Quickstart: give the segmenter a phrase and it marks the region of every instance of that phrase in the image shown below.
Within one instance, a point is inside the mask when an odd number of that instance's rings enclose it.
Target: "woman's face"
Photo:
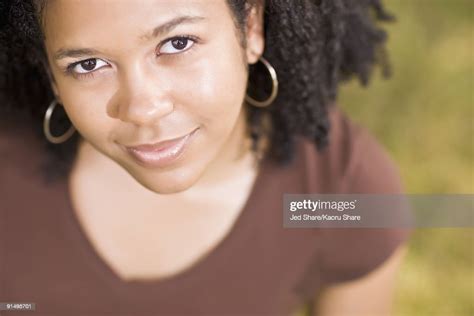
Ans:
[[[194,184],[210,166],[227,157],[237,149],[245,132],[245,118],[242,106],[247,84],[247,63],[255,63],[263,50],[261,25],[249,25],[246,49],[241,48],[239,34],[226,0],[107,0],[102,1],[92,0],[73,1],[69,0],[47,1],[43,14],[45,44],[53,78],[53,88],[70,119],[85,141],[97,151],[119,164],[142,185],[157,193],[170,193],[182,191]],[[139,145],[152,144],[176,138],[182,139],[165,146],[148,147]],[[251,18],[248,23],[261,23],[261,19]]]

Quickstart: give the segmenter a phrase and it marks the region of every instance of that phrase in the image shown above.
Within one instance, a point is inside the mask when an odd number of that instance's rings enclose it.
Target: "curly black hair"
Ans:
[[[336,99],[339,83],[352,77],[357,77],[363,85],[367,85],[373,68],[377,64],[382,66],[384,76],[389,76],[389,65],[385,51],[386,32],[377,25],[377,21],[388,21],[394,18],[385,10],[380,0],[266,0],[264,10],[265,58],[270,61],[277,71],[280,85],[278,97],[271,106],[264,108],[248,106],[246,110],[249,130],[255,153],[262,135],[267,135],[270,139],[268,154],[273,159],[283,164],[290,162],[294,155],[295,136],[302,135],[313,141],[319,151],[328,144],[329,121],[328,109]],[[42,0],[1,0],[0,8],[0,124],[13,123],[17,126],[34,130],[44,144],[49,157],[45,169],[49,179],[67,175],[76,154],[79,137],[78,132],[65,143],[58,145],[49,144],[43,136],[42,122],[47,107],[54,97],[46,70],[47,65],[40,20]],[[257,99],[265,99],[268,94],[268,74],[264,68],[256,65],[249,67],[248,93]],[[246,23],[246,18],[250,8],[262,0],[226,0],[233,14],[237,30],[242,34]],[[58,128],[53,134],[62,134],[71,124],[65,115],[53,124]],[[272,128],[266,130],[264,121],[269,121]],[[240,41],[245,48],[245,37]]]

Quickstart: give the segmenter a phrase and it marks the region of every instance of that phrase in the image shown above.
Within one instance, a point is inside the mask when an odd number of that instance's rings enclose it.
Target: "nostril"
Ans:
[[[125,122],[129,122],[137,125],[141,125],[153,123],[168,115],[173,112],[174,108],[173,103],[169,101],[165,102],[161,101],[161,102],[156,101],[154,102],[135,102],[122,106],[119,110],[119,116],[121,120]]]

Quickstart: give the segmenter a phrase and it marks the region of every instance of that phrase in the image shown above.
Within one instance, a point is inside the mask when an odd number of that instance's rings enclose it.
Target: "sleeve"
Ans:
[[[384,263],[398,247],[407,242],[411,231],[406,228],[323,228],[319,259],[320,271],[323,284],[327,285],[335,283],[349,281],[363,277]],[[403,194],[404,190],[397,166],[388,153],[365,128],[354,125],[351,129],[354,143],[350,152],[350,157],[341,180],[341,193],[376,194]]]

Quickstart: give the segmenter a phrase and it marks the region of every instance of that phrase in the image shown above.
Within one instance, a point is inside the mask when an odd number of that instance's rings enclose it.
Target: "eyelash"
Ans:
[[[177,58],[182,57],[182,54],[189,52],[194,48],[195,44],[199,44],[199,40],[196,36],[190,35],[182,35],[178,36],[175,36],[164,40],[159,43],[157,51],[165,44],[174,40],[181,39],[190,40],[194,43],[189,48],[181,52],[173,53],[156,53],[156,57],[164,56],[170,58]],[[73,70],[78,65],[86,61],[91,60],[96,60],[100,58],[89,58],[82,60],[67,65],[66,69],[65,71],[67,75],[70,75],[76,78],[84,78],[88,77],[90,78],[94,77],[94,73],[99,70],[103,67],[83,73],[78,73]]]

